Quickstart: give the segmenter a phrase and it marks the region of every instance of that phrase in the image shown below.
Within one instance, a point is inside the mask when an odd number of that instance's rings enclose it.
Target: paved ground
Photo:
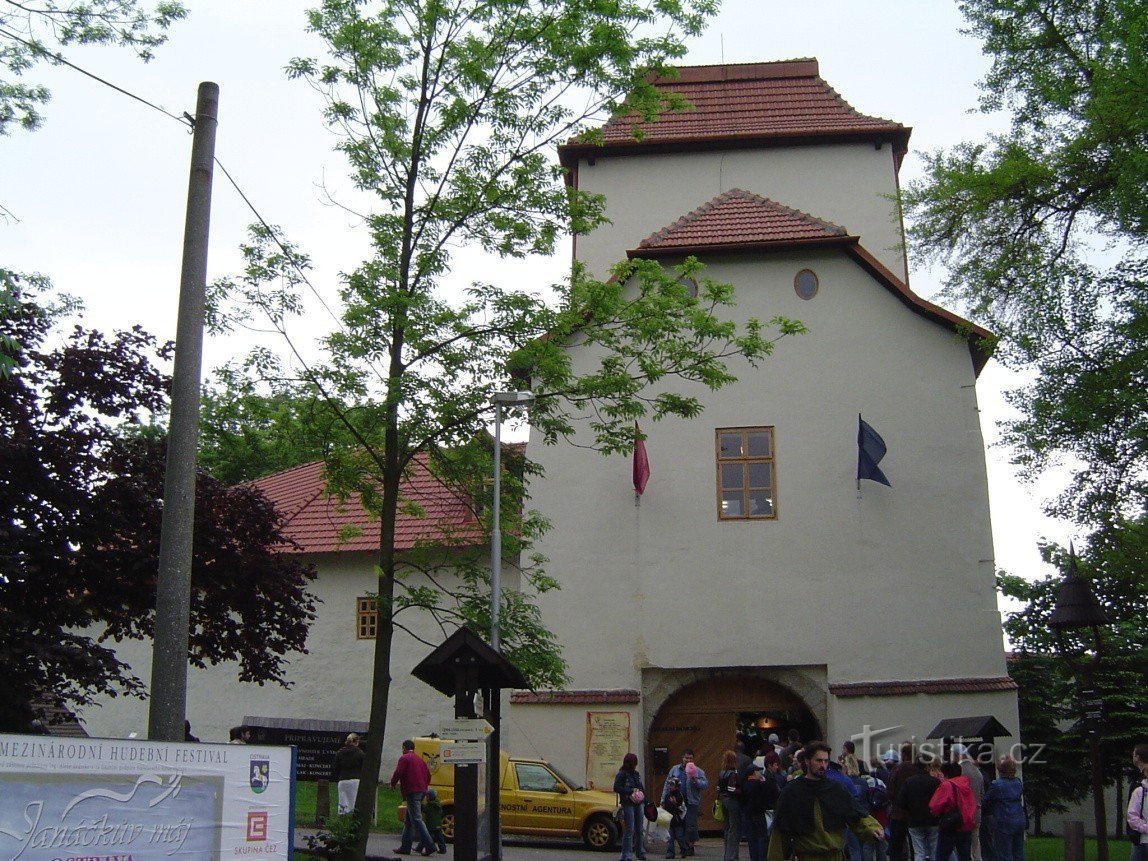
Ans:
[[[616,861],[619,852],[597,852],[587,849],[580,842],[568,841],[530,841],[514,838],[506,838],[504,842],[503,861]],[[368,855],[374,858],[401,861],[406,857],[416,858],[420,856],[395,856],[394,851],[399,845],[398,835],[372,833],[368,847]],[[717,859],[722,857],[722,843],[720,837],[707,837],[697,843],[695,859]],[[647,856],[652,861],[663,858],[664,846],[650,847]],[[430,857],[453,860],[453,846],[448,844],[446,854]],[[297,844],[301,842],[300,830],[296,829]],[[743,850],[743,857],[748,857]]]

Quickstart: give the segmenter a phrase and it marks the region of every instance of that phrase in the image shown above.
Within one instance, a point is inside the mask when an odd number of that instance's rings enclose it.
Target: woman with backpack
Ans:
[[[998,762],[997,769],[999,777],[992,781],[983,798],[982,805],[983,817],[993,817],[992,830],[992,843],[996,861],[1024,861],[1024,840],[1027,823],[1027,816],[1024,809],[1022,782],[1017,778],[1017,762],[1008,756],[1002,756]]]

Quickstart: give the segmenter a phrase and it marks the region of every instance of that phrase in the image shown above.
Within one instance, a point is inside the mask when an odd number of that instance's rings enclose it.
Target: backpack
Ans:
[[[881,780],[870,777],[866,779],[868,785],[865,794],[870,812],[877,812],[885,810],[889,807],[890,800],[886,785]]]

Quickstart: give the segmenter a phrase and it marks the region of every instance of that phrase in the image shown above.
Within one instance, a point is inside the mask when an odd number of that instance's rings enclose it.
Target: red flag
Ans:
[[[635,429],[637,436],[633,454],[633,482],[635,493],[639,495],[643,494],[651,472],[648,458],[644,441],[640,436],[641,432],[637,422],[635,422]]]

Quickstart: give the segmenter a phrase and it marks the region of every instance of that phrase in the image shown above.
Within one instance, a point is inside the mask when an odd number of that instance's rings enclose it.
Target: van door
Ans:
[[[503,796],[503,820],[509,827],[513,823],[530,833],[577,833],[577,826],[573,791],[550,769],[541,763],[515,762],[511,764],[519,788],[512,804],[507,804],[508,798]]]

